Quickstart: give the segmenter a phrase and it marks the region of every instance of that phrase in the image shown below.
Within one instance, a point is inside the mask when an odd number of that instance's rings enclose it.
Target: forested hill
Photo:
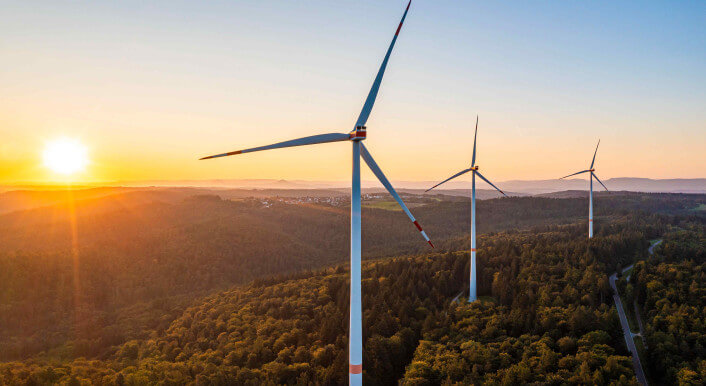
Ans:
[[[706,383],[706,226],[702,224],[691,224],[683,227],[675,228],[665,236],[662,244],[658,246],[653,257],[636,265],[626,292],[630,301],[636,300],[644,320],[645,327],[646,353],[645,363],[649,374],[655,384],[670,384],[693,385]]]
[[[484,238],[480,252],[483,267],[479,273],[484,279],[480,288],[481,302],[472,304],[462,303],[452,306],[447,315],[426,331],[401,382],[410,385],[447,383],[452,384],[608,384],[614,382],[636,385],[630,359],[626,353],[616,312],[612,305],[611,294],[606,271],[617,265],[624,265],[647,250],[645,220],[632,219],[625,223],[615,223],[591,241],[586,240],[583,227],[554,228],[540,233],[521,233]]]
[[[349,238],[349,208],[346,199],[333,200],[265,198],[230,201],[213,195],[183,196],[191,190],[171,191],[127,192],[0,215],[0,361],[27,358],[43,351],[56,358],[93,357],[107,355],[111,348],[128,340],[146,338],[151,330],[165,328],[191,304],[206,295],[257,279],[279,274],[305,271],[347,262]],[[484,233],[541,225],[585,222],[587,200],[522,197],[478,202],[479,232]],[[363,223],[363,254],[365,258],[419,254],[431,251],[404,214],[384,197],[364,200]],[[404,196],[417,217],[434,240],[438,252],[468,250],[469,202],[441,197]],[[603,225],[636,211],[678,213],[703,216],[706,196],[680,195],[617,195],[600,197],[596,201],[597,235],[610,229]],[[661,224],[681,222],[684,217],[669,215],[650,220],[653,230]],[[488,276],[481,279],[481,285],[490,286]]]
[[[364,377],[366,384],[394,384],[399,380],[411,384],[437,384],[446,380],[465,383],[478,380],[517,383],[522,381],[588,383],[598,380],[634,383],[634,376],[625,352],[615,310],[611,306],[606,272],[613,266],[626,263],[647,250],[647,233],[662,231],[652,225],[652,216],[632,216],[614,221],[590,243],[586,238],[584,225],[546,226],[530,231],[489,234],[479,238],[480,293],[484,301],[473,305],[449,304],[456,293],[467,286],[468,254],[462,251],[364,262],[363,278],[364,336]],[[200,384],[343,384],[347,378],[348,275],[346,265],[324,271],[257,281],[248,286],[216,294],[187,309],[171,323],[150,333],[150,337],[118,345],[96,360],[81,359],[58,362],[43,358],[0,364],[0,383],[90,382],[108,384],[137,384],[152,383],[181,384],[196,381]]]

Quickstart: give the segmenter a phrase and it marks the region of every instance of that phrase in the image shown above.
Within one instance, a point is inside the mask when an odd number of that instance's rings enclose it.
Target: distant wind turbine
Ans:
[[[593,177],[603,186],[606,191],[608,191],[607,187],[600,180],[595,173],[594,165],[598,147],[600,143],[600,138],[594,152],[594,155],[589,169],[577,172],[561,178],[562,179],[576,175],[588,172],[590,173],[589,184],[589,238],[593,238]]]
[[[390,56],[410,6],[411,0],[406,8],[364,104],[353,130],[348,133],[334,133],[315,135],[269,145],[236,151],[205,157],[200,159],[208,159],[265,150],[323,143],[345,141],[351,141],[353,150],[352,165],[351,215],[351,242],[350,257],[351,261],[350,300],[349,378],[349,384],[354,385],[362,385],[362,313],[361,290],[361,193],[360,160],[361,156],[375,175],[397,202],[432,248],[433,244],[411,213],[362,142],[366,137],[366,123],[372,109]]]
[[[469,302],[473,302],[477,300],[476,267],[476,181],[475,179],[476,175],[494,188],[502,194],[507,197],[505,193],[494,185],[479,172],[479,167],[475,164],[476,156],[476,145],[478,122],[478,116],[477,118],[474,139],[472,162],[471,167],[461,171],[427,190],[427,192],[439,186],[444,183],[462,175],[468,172],[472,172],[472,186],[471,209],[471,256],[470,279]]]

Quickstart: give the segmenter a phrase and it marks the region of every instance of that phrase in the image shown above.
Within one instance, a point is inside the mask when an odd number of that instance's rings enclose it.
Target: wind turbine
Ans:
[[[600,180],[595,173],[594,165],[598,147],[600,143],[600,138],[594,152],[594,155],[589,169],[577,172],[561,178],[562,179],[572,176],[588,172],[590,173],[589,184],[590,189],[589,190],[589,238],[593,238],[593,177],[603,186],[606,191],[608,191],[607,187]]]
[[[360,161],[361,157],[379,180],[397,202],[432,248],[433,244],[402,200],[362,142],[366,137],[366,122],[371,112],[390,56],[410,6],[410,0],[394,35],[358,118],[352,131],[348,133],[332,133],[315,135],[268,145],[209,156],[200,159],[208,159],[265,150],[323,143],[345,141],[351,141],[353,150],[352,165],[351,215],[351,242],[350,257],[351,261],[350,300],[349,378],[349,384],[354,385],[362,385],[362,313],[361,290],[361,194]]]
[[[427,190],[427,192],[439,186],[444,183],[471,171],[472,173],[472,184],[471,207],[471,256],[470,279],[469,302],[473,302],[477,300],[476,267],[476,182],[476,175],[494,188],[506,197],[508,196],[488,180],[478,171],[479,167],[475,164],[476,156],[476,145],[478,122],[478,115],[477,117],[474,139],[472,162],[471,167],[461,171]]]

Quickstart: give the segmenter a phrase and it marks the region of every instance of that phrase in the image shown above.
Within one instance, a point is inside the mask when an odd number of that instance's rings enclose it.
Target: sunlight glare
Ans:
[[[47,144],[44,150],[43,157],[44,165],[51,170],[60,174],[69,175],[83,170],[88,163],[87,152],[86,147],[78,141],[74,139],[64,138],[51,141]]]

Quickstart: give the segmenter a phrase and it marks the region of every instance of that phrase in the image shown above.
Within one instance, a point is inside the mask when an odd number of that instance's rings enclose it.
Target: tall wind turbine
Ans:
[[[476,156],[476,145],[478,122],[478,116],[477,118],[474,139],[472,162],[471,167],[461,171],[427,190],[427,192],[439,186],[444,183],[471,171],[472,173],[472,184],[471,207],[471,256],[470,279],[469,302],[473,302],[477,300],[476,267],[476,179],[476,175],[494,188],[502,194],[507,197],[505,193],[494,185],[479,172],[479,167],[475,164]]]
[[[589,184],[589,238],[593,238],[593,177],[603,186],[606,191],[608,191],[607,187],[600,180],[595,173],[594,165],[598,147],[600,143],[600,138],[594,152],[594,155],[589,169],[577,172],[561,178],[562,179],[572,176],[584,173],[590,173]]]
[[[360,157],[364,160],[375,175],[397,202],[416,227],[427,242],[434,248],[429,238],[411,213],[362,142],[366,137],[366,122],[371,112],[390,56],[410,6],[411,0],[406,8],[364,104],[353,130],[348,133],[332,133],[315,135],[269,145],[241,150],[205,157],[200,159],[208,159],[265,150],[323,143],[345,141],[351,141],[353,154],[352,161],[351,218],[351,242],[350,257],[351,261],[350,302],[349,372],[349,384],[354,385],[362,385],[362,313],[361,290],[361,196]]]

